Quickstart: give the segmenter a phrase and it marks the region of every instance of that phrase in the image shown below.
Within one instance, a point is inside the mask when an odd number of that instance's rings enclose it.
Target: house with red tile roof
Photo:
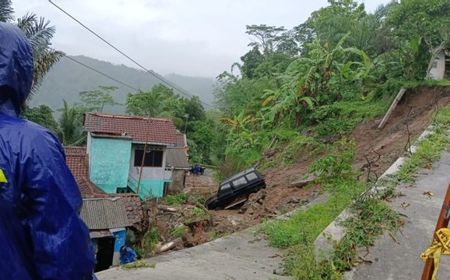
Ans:
[[[120,255],[119,250],[125,243],[125,239],[126,229],[131,229],[137,231],[143,231],[143,209],[141,199],[135,194],[107,194],[95,185],[89,178],[88,170],[87,147],[64,147],[66,158],[66,162],[76,181],[83,199],[83,203],[80,215],[90,231],[90,237],[94,245],[97,249],[96,257],[97,261],[96,267],[96,271],[102,270],[108,268],[112,265],[118,265]]]
[[[109,194],[125,192],[132,192],[137,194],[143,199],[150,197],[162,197],[172,180],[172,170],[165,167],[168,165],[167,158],[168,149],[177,147],[180,141],[180,134],[170,119],[117,115],[101,113],[85,113],[84,126],[87,133],[87,153],[89,164],[89,179],[104,192]]]
[[[108,195],[94,184],[90,180],[88,174],[88,163],[87,156],[86,147],[65,146],[64,148],[66,156],[66,162],[73,175],[76,180],[79,187],[80,192],[83,198],[101,198],[108,197]]]

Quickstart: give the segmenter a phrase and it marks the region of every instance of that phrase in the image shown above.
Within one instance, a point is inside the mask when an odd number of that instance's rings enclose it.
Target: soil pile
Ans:
[[[174,230],[183,226],[186,230],[181,236],[181,247],[194,246],[220,236],[258,224],[264,219],[276,216],[285,213],[308,203],[318,195],[320,190],[320,185],[309,184],[306,188],[305,177],[308,173],[309,165],[316,159],[300,156],[292,165],[272,168],[264,172],[267,188],[251,195],[246,203],[238,209],[211,211],[203,209],[205,215],[192,219],[192,212],[200,213],[201,206],[198,202],[203,201],[216,192],[218,184],[214,182],[210,173],[202,176],[187,176],[185,192],[197,198],[197,204],[188,203],[179,207],[174,211],[160,210],[156,215],[158,228],[166,240],[175,238],[173,234]],[[398,157],[407,152],[409,147],[431,122],[434,114],[440,108],[450,104],[450,88],[436,87],[408,91],[393,112],[383,130],[377,127],[382,118],[368,120],[358,124],[349,137],[357,143],[356,157],[354,166],[362,171],[363,179],[375,179],[383,173]]]

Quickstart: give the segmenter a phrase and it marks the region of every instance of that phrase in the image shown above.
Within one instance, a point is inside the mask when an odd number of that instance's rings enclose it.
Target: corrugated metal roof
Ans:
[[[128,219],[124,201],[120,198],[101,198],[97,199],[83,199],[83,206],[81,212],[81,216],[83,220],[86,224],[90,230],[97,230],[118,228],[130,226],[133,224]]]
[[[187,155],[185,149],[179,148],[168,148],[166,151],[166,160],[167,166],[181,169],[186,169],[190,168]]]
[[[113,234],[108,230],[96,230],[94,231],[90,231],[89,235],[91,239],[98,238],[109,237],[113,237]]]

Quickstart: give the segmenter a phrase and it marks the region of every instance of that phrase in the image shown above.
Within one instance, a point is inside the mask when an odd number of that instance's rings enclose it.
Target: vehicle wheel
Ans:
[[[205,205],[209,210],[213,210],[217,208],[218,208],[219,201],[218,200],[216,196],[212,196],[214,197],[210,197],[205,203]]]

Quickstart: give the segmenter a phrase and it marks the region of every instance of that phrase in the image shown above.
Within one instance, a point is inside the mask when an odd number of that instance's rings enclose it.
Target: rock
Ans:
[[[176,247],[179,242],[181,242],[181,239],[178,239],[171,241],[167,243],[159,245],[157,248],[157,252],[160,253],[170,250]]]
[[[316,177],[314,176],[310,176],[306,178],[304,178],[293,182],[288,186],[292,187],[301,188],[309,184],[310,183],[314,182],[316,179]]]
[[[157,208],[159,210],[167,212],[171,212],[173,213],[178,211],[179,210],[173,207],[162,205],[158,205]]]

